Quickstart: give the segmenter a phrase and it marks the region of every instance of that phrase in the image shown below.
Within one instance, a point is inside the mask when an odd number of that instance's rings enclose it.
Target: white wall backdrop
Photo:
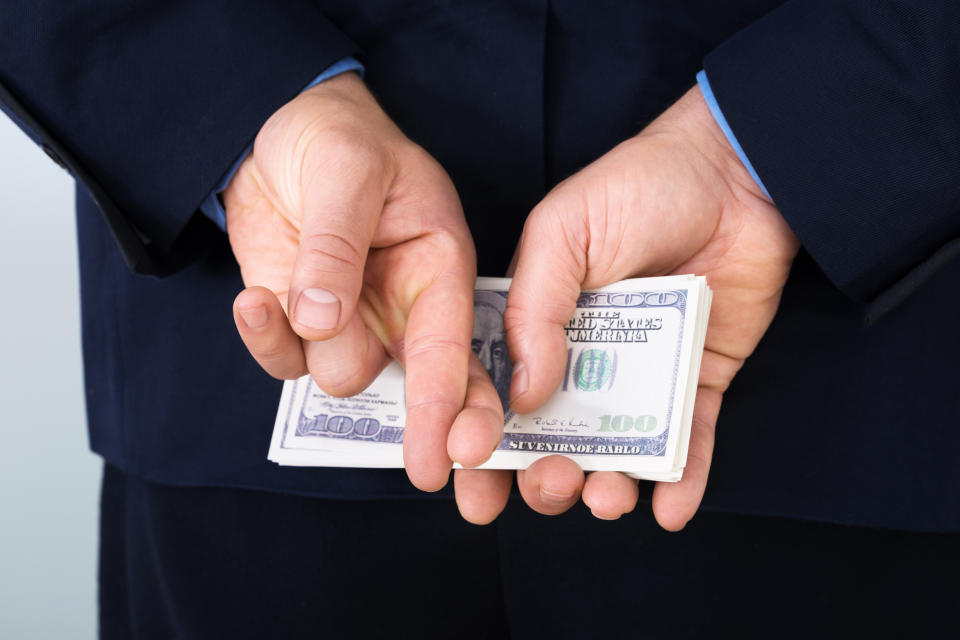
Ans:
[[[91,639],[96,637],[96,569],[100,460],[88,451],[83,402],[77,265],[72,179],[0,113],[0,638],[6,640]]]

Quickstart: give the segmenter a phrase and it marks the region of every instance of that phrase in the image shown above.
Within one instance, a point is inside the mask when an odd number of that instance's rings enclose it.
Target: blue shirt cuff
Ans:
[[[226,215],[221,195],[226,189],[239,167],[253,149],[253,142],[251,141],[242,152],[220,181],[200,205],[201,212],[216,223],[222,230],[226,231]],[[306,86],[303,91],[335,76],[350,71],[356,71],[363,77],[364,68],[354,57],[346,57],[331,65]]]
[[[715,120],[753,179],[767,197],[772,199],[770,195],[738,141],[722,112],[713,92],[704,70],[700,70],[696,77],[701,92]]]

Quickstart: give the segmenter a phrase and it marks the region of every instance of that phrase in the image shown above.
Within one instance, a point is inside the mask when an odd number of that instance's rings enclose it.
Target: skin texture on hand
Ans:
[[[443,169],[422,149],[408,140],[385,114],[357,75],[348,72],[305,91],[273,115],[257,136],[252,154],[244,161],[224,195],[229,238],[246,286],[234,303],[235,323],[248,349],[266,371],[277,378],[292,379],[309,372],[325,392],[343,397],[361,392],[393,357],[405,367],[407,418],[403,457],[412,484],[429,491],[440,489],[448,479],[452,460],[477,465],[490,456],[502,434],[503,416],[498,395],[471,348],[476,257],[457,193]]]
[[[696,86],[641,133],[624,142],[552,190],[529,214],[515,260],[516,267],[504,319],[513,369],[510,406],[519,413],[529,413],[543,404],[560,384],[566,350],[563,326],[571,319],[580,290],[599,287],[625,278],[690,273],[706,276],[714,295],[697,393],[687,465],[680,483],[658,483],[653,492],[653,512],[660,525],[669,530],[680,530],[695,513],[704,494],[713,448],[715,426],[723,394],[772,321],[799,243],[775,207],[754,182],[717,125]],[[638,496],[637,482],[613,471],[584,474],[571,459],[551,455],[516,473],[521,494],[530,506],[543,514],[559,514],[581,498],[598,518],[614,519],[634,509]],[[465,519],[478,523],[489,522],[503,509],[510,486],[510,472],[467,470],[455,472],[458,505]]]

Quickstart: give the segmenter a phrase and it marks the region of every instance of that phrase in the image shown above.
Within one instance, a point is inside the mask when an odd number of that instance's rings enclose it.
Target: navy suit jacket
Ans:
[[[0,21],[0,97],[7,111],[76,178],[87,399],[92,447],[113,465],[147,479],[179,485],[220,485],[339,497],[416,497],[402,471],[280,468],[265,459],[280,389],[247,355],[231,323],[231,302],[243,284],[225,236],[196,209],[266,119],[329,64],[351,54],[364,61],[368,85],[400,126],[444,165],[458,188],[478,249],[480,274],[503,274],[530,208],[555,184],[640,129],[691,86],[703,66],[729,124],[779,207],[803,243],[772,327],[727,393],[718,428],[715,460],[705,504],[710,507],[858,524],[936,530],[960,530],[960,395],[954,387],[960,351],[960,262],[954,259],[960,230],[960,3],[940,1],[764,0],[659,2],[504,0],[450,2],[255,0],[180,1],[13,0]]]

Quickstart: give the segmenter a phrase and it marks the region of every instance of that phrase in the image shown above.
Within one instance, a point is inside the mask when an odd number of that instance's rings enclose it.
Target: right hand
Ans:
[[[532,413],[551,397],[561,382],[567,355],[564,327],[573,315],[581,291],[601,287],[626,278],[693,273],[706,276],[714,295],[694,405],[687,463],[679,483],[658,482],[651,497],[655,519],[667,530],[681,530],[697,511],[705,491],[712,458],[714,434],[723,394],[774,318],[799,242],[776,207],[753,179],[717,123],[696,85],[645,129],[556,186],[530,213],[518,248],[515,271],[504,316],[510,355],[514,362],[510,406],[519,413]],[[540,458],[516,474],[519,491],[531,509],[550,516],[566,511],[581,497],[596,517],[612,520],[634,509],[639,495],[637,481],[617,472],[597,471],[586,475],[572,458],[556,455]],[[490,470],[459,470],[455,477],[458,504],[465,518],[476,523],[492,521],[507,500],[509,472]]]
[[[403,449],[406,470],[415,487],[432,492],[445,486],[453,458],[468,466],[481,463],[493,452],[502,434],[502,412],[496,391],[471,352],[473,293],[476,274],[475,250],[454,186],[440,165],[421,148],[411,142],[385,114],[356,74],[345,73],[305,91],[273,115],[258,134],[253,151],[241,166],[224,195],[229,238],[247,289],[240,293],[234,304],[235,323],[247,348],[262,367],[277,379],[293,379],[309,372],[325,393],[345,397],[362,391],[393,357],[405,368],[407,421]]]

